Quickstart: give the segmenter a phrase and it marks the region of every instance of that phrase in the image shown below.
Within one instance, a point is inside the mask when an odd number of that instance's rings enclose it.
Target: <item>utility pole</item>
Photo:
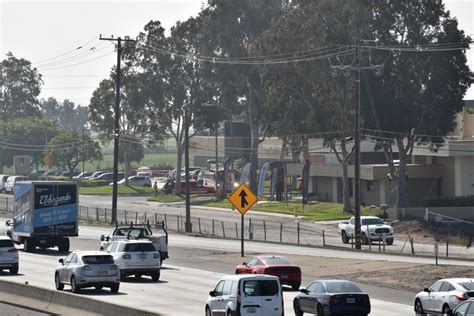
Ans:
[[[113,182],[112,205],[112,211],[111,222],[113,223],[117,221],[117,193],[118,171],[118,162],[119,144],[120,128],[119,124],[120,112],[120,89],[121,67],[121,60],[122,48],[121,44],[122,42],[121,37],[115,38],[114,39],[112,35],[110,38],[103,38],[100,34],[100,40],[117,41],[117,57],[116,80],[116,96],[114,112],[115,112],[114,137],[114,151],[113,174]],[[123,41],[134,41],[127,38],[126,37]]]
[[[359,49],[360,48],[356,47],[356,62],[357,60],[355,75],[356,76],[355,83],[355,94],[356,102],[354,120],[354,156],[354,182],[354,186],[355,228],[355,249],[361,249],[361,220],[360,197],[360,70],[360,55]],[[367,237],[370,244],[370,236]]]
[[[185,132],[184,130],[185,136],[184,134],[185,156],[185,209],[186,213],[185,230],[186,233],[191,233],[192,229],[190,204],[189,181],[189,129],[188,114],[188,110],[185,106],[184,113],[184,120],[185,120],[184,124]]]
[[[360,197],[360,168],[361,164],[360,159],[360,104],[361,100],[360,95],[361,76],[360,75],[362,70],[373,70],[376,76],[381,76],[383,73],[384,64],[376,64],[362,65],[360,48],[356,44],[355,49],[355,63],[347,65],[342,64],[336,65],[331,65],[332,74],[335,77],[341,73],[346,77],[350,77],[352,72],[355,71],[355,103],[354,126],[354,207],[355,229],[355,249],[361,249],[361,220]],[[367,236],[370,243],[370,236]]]

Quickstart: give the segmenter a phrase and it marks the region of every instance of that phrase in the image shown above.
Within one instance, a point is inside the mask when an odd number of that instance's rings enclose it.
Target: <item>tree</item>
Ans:
[[[258,41],[261,34],[270,28],[272,20],[283,12],[286,7],[285,1],[275,0],[251,0],[239,1],[209,0],[209,5],[203,14],[206,18],[205,24],[207,29],[209,42],[206,44],[212,47],[209,51],[213,52],[215,56],[236,60],[254,59],[258,54]],[[261,121],[264,110],[264,85],[261,68],[254,65],[243,65],[235,61],[233,66],[229,64],[218,66],[216,77],[220,84],[218,92],[220,99],[225,106],[234,107],[240,104],[246,106],[246,112],[242,113],[243,118],[249,123],[251,134],[250,163],[251,161],[250,180],[251,187],[255,192],[257,188],[258,146],[261,141]]]
[[[0,72],[0,120],[8,120],[20,117],[35,116],[39,116],[39,102],[37,98],[40,93],[41,83],[42,85],[41,75],[37,72],[36,68],[32,68],[30,62],[24,59],[14,57],[10,51],[1,63]]]
[[[132,61],[125,58],[129,58],[134,55],[131,53],[124,55],[126,63],[122,73],[122,82],[120,112],[120,137],[124,139],[129,139],[140,140],[141,146],[145,145],[150,146],[163,140],[165,134],[163,129],[159,123],[159,117],[156,104],[148,87],[148,78],[143,74],[134,69],[131,65]],[[114,137],[114,129],[115,79],[115,75],[112,75],[110,79],[103,80],[93,94],[89,107],[90,122],[91,128],[99,132],[101,139],[106,142],[111,141]],[[120,149],[123,153],[126,178],[128,176],[130,168],[130,159],[133,155],[132,150],[135,150],[136,146],[126,146],[124,141]],[[134,48],[129,48],[132,52]]]
[[[197,55],[201,55],[201,19],[197,18],[191,18],[184,22],[178,22],[171,30],[171,36],[165,38],[163,29],[159,21],[152,21],[145,26],[145,32],[140,34],[138,46],[142,48],[142,62],[141,66],[144,70],[144,74],[148,79],[149,91],[157,90],[163,93],[154,93],[152,97],[156,104],[160,123],[175,140],[177,151],[177,176],[174,191],[179,192],[182,162],[185,140],[185,135],[192,127],[190,138],[203,127],[202,119],[198,114],[202,112],[203,105],[210,100],[207,78],[204,72],[207,66],[200,63],[195,59],[182,54],[172,55],[163,55],[161,51],[148,48],[153,47],[165,47],[168,51],[177,52],[192,52]]]
[[[79,132],[85,128],[87,124],[87,108],[85,107],[77,106],[72,102],[66,99],[64,102],[60,103],[54,98],[51,97],[46,100],[42,100],[41,105],[41,111],[43,115],[47,117],[51,120],[55,122],[64,129],[70,131],[74,131]]]
[[[47,152],[47,145],[52,138],[58,133],[58,129],[56,125],[48,120],[39,118],[25,117],[27,118],[18,118],[6,121],[0,119],[0,166],[13,166],[13,157],[17,155],[30,155],[33,159],[33,164],[37,167],[42,164],[44,154]]]
[[[74,171],[80,162],[85,162],[89,161],[91,162],[102,159],[101,149],[98,142],[93,141],[89,135],[84,133],[65,131],[60,131],[48,144],[47,160],[51,162],[52,164],[57,166],[66,167],[70,172]]]
[[[372,49],[373,56],[380,55],[388,57],[382,77],[376,77],[370,73],[363,74],[366,86],[364,96],[364,126],[375,131],[369,134],[378,142],[378,147],[383,149],[389,164],[391,178],[398,183],[397,208],[407,207],[408,200],[407,179],[410,175],[407,172],[407,165],[416,146],[424,144],[434,149],[443,142],[443,136],[454,129],[454,116],[462,109],[464,96],[474,77],[467,64],[465,53],[471,40],[458,26],[456,19],[452,18],[441,1],[392,1],[388,2],[379,0],[366,5],[371,18],[369,25],[372,39],[376,40],[385,50]],[[398,167],[394,162],[393,146],[397,148],[399,161]]]

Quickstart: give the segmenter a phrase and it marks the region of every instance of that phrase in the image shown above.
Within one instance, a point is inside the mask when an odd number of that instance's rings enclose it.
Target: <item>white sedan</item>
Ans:
[[[470,278],[453,278],[449,279],[442,279],[434,283],[430,288],[426,288],[421,292],[416,295],[415,299],[414,308],[417,315],[422,315],[426,313],[441,313],[444,315],[451,315],[453,309],[462,302],[474,296],[474,279]]]
[[[149,177],[143,176],[130,176],[128,179],[128,185],[133,186],[138,186],[151,187],[152,185],[152,183]],[[125,179],[123,179],[119,181],[116,183],[119,185],[125,185]],[[110,183],[110,185],[113,185],[113,183]]]

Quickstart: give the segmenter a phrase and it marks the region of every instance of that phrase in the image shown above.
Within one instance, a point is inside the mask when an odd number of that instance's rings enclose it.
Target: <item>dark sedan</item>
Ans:
[[[365,316],[369,314],[371,310],[370,300],[368,295],[361,290],[358,285],[353,282],[344,280],[316,280],[304,289],[300,289],[300,293],[298,293],[294,300],[293,305],[296,316],[300,316],[304,313],[309,313],[328,316],[336,315]]]
[[[279,277],[281,284],[290,285],[294,290],[298,289],[301,283],[301,271],[300,267],[292,263],[286,257],[271,255],[265,256],[258,256],[236,267],[236,274],[264,274],[273,275]]]

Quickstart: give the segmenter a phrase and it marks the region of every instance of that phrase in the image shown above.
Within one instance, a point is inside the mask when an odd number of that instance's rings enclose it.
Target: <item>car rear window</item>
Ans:
[[[279,288],[277,280],[247,280],[249,281],[244,281],[244,285],[243,289],[244,293],[248,296],[275,296],[279,292]]]
[[[356,284],[349,282],[326,282],[326,287],[329,293],[339,293],[352,292],[356,292],[361,293],[362,291]]]
[[[7,248],[5,247],[13,248],[14,246],[12,241],[10,240],[0,240],[0,248]]]
[[[139,252],[156,251],[156,249],[152,243],[128,243],[130,244],[126,244],[124,250],[126,252]]]
[[[264,260],[267,264],[291,264],[291,263],[288,259],[281,257],[265,257]]]
[[[114,263],[114,260],[112,256],[108,255],[98,255],[94,256],[83,256],[82,259],[83,263],[86,264],[109,264]]]
[[[461,286],[465,288],[465,289],[470,291],[474,291],[474,282],[464,282],[459,284],[461,285]]]

